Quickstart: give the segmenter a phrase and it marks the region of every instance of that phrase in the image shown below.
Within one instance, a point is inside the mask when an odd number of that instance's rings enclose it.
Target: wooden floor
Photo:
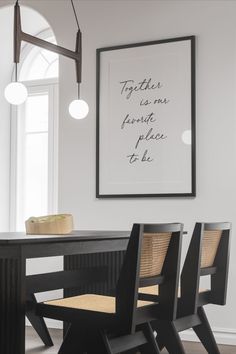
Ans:
[[[62,330],[50,330],[50,332],[54,342],[54,347],[46,348],[42,343],[31,327],[27,327],[26,334],[26,354],[35,354],[39,353],[52,354],[57,354],[62,338]],[[202,354],[207,352],[204,349],[200,344],[196,343],[188,342],[184,342],[184,346],[186,350],[186,354]],[[236,346],[220,346],[220,354],[236,354]],[[166,354],[167,352],[163,350],[161,354]]]

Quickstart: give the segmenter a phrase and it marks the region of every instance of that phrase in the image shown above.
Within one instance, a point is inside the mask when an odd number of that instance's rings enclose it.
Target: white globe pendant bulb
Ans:
[[[82,99],[78,99],[73,101],[72,101],[69,106],[69,112],[72,117],[76,119],[82,119],[86,117],[89,111],[89,107],[87,103],[83,100]]]
[[[17,82],[13,82],[9,84],[6,87],[4,92],[6,100],[11,104],[15,105],[19,105],[23,103],[27,99],[28,93],[27,89],[26,88],[22,83]]]

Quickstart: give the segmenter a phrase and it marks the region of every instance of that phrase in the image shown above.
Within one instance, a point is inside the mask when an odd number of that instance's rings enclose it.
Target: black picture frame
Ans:
[[[196,136],[196,113],[195,64],[195,36],[181,37],[131,44],[100,48],[97,49],[96,62],[97,69],[96,78],[96,170],[96,198],[138,198],[161,197],[196,197]],[[165,82],[169,83],[170,91],[173,99],[168,99],[168,84],[166,86],[166,92],[164,96],[155,100],[166,99],[167,103],[172,102],[176,102],[171,109],[168,108],[171,113],[179,112],[179,117],[185,117],[184,124],[188,124],[189,129],[185,131],[189,139],[190,137],[188,151],[181,155],[181,150],[185,151],[179,139],[175,146],[170,143],[166,151],[169,151],[168,156],[172,156],[170,150],[175,154],[180,156],[180,162],[179,167],[173,156],[170,161],[165,161],[165,156],[162,151],[161,167],[156,169],[156,174],[151,182],[143,183],[137,180],[133,184],[131,176],[124,184],[124,180],[116,182],[120,175],[122,180],[127,172],[126,167],[123,169],[125,157],[129,159],[132,154],[125,156],[120,164],[121,158],[119,155],[116,162],[116,150],[113,143],[123,147],[130,138],[128,135],[124,140],[121,134],[109,144],[106,142],[112,138],[107,139],[110,129],[116,134],[117,116],[118,112],[129,107],[129,112],[137,109],[137,101],[141,105],[141,95],[131,107],[125,102],[123,108],[120,96],[116,96],[117,92],[118,83],[123,85],[119,92],[121,96],[127,88],[128,93],[136,93],[146,90],[140,90],[146,86],[148,88],[153,87],[161,90],[165,85],[162,83],[165,77],[158,81],[159,85],[150,81],[151,75],[147,75],[143,86],[137,86],[143,82],[143,78],[141,73],[141,78],[135,88],[142,88],[132,91],[124,82],[134,82],[133,87],[135,87],[136,80],[130,80],[132,76],[128,76],[129,80],[116,81],[116,76],[123,78],[127,76],[121,74],[132,71],[138,74],[142,69],[148,67],[147,71],[155,67],[155,62],[160,56],[161,60],[159,67],[159,73],[167,73],[168,78]],[[166,175],[171,175],[173,179],[175,175],[183,176],[183,181],[179,178],[181,186],[175,189],[175,184],[178,185],[178,181],[172,185],[168,180],[163,182],[156,181],[162,168],[166,169]],[[171,135],[175,129],[180,129],[178,125],[180,121],[174,120],[171,123],[170,118],[171,114],[163,113],[163,122],[169,120],[169,130]],[[148,166],[146,176],[143,167],[136,173],[130,175],[136,178],[142,173],[144,178],[149,178],[149,173]],[[142,136],[139,132],[135,147],[140,139],[148,141],[151,135],[147,136],[146,131]],[[140,162],[147,162],[146,166],[155,160],[155,158],[146,156],[146,161],[141,161],[141,154],[136,165]],[[168,138],[168,134],[157,133],[152,135],[151,143],[155,137],[163,136],[163,141]],[[184,77],[183,90],[183,94],[179,93],[178,86],[174,84],[178,80],[182,89],[182,77]],[[114,173],[113,180],[107,184],[108,175]],[[178,99],[183,103],[183,113],[178,105]],[[138,118],[134,118],[136,124],[127,123],[127,125],[138,126]],[[109,154],[113,150],[111,166],[109,164]],[[141,115],[144,121],[146,116],[140,114],[139,121],[142,126]],[[144,99],[149,103],[154,103],[153,99]],[[135,133],[130,129],[133,141]],[[172,77],[169,73],[168,64],[172,71]],[[186,167],[183,168],[186,156]],[[114,127],[112,119],[116,119]],[[154,187],[152,191],[152,185],[156,185],[159,188]],[[152,145],[157,149],[158,144]],[[120,121],[124,123],[123,116]],[[133,69],[137,64],[137,70]],[[175,70],[177,66],[181,70]],[[115,82],[114,88],[111,84]],[[186,178],[186,189],[184,178]],[[136,191],[135,183],[138,186]],[[151,123],[154,123],[154,117]],[[145,85],[149,82],[149,86]],[[172,130],[172,123],[174,127]]]

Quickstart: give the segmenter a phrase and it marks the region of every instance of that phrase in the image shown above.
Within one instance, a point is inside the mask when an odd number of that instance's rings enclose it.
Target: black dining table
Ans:
[[[26,263],[27,259],[43,257],[60,256],[64,256],[64,271],[73,270],[100,269],[107,269],[107,272],[100,272],[102,276],[99,281],[98,276],[99,272],[89,272],[89,282],[82,283],[78,291],[82,292],[91,291],[95,293],[105,294],[109,294],[113,288],[118,276],[128,242],[130,233],[129,231],[117,231],[75,230],[67,235],[26,235],[25,233],[7,232],[0,233],[0,354],[25,354],[25,320],[27,284]],[[64,291],[67,296],[71,294],[69,289]],[[34,275],[33,279],[35,282],[40,275]],[[47,284],[43,284],[46,291],[47,289]],[[48,290],[50,290],[50,283],[48,283]]]

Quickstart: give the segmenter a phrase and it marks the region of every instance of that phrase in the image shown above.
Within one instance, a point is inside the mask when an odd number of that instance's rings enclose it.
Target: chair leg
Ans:
[[[138,326],[137,332],[130,334],[126,334],[116,337],[108,337],[106,333],[102,332],[101,335],[105,346],[105,350],[98,354],[116,354],[120,353],[127,354],[135,354],[139,353],[144,354],[160,354],[160,352],[157,344],[151,327],[149,323]],[[98,353],[96,350],[96,354]]]
[[[161,350],[165,346],[169,354],[185,354],[185,350],[178,332],[175,327],[173,322],[165,322],[167,323],[162,323],[158,329],[158,335],[156,341],[157,339],[158,344],[160,343]]]
[[[58,352],[58,354],[83,354],[85,351],[85,343],[84,339],[85,339],[83,331],[79,329],[76,325],[71,324],[68,329],[61,346]]]
[[[104,334],[98,329],[92,329],[87,340],[86,351],[87,354],[109,354],[111,353],[108,349],[104,341]]]
[[[103,331],[101,331],[101,337],[103,341],[106,351],[107,354],[113,354],[112,349],[110,345],[109,340],[107,334]]]
[[[43,317],[37,316],[34,312],[29,310],[29,311],[26,312],[26,316],[37,333],[41,339],[43,341],[44,345],[49,347],[54,345]],[[37,301],[34,295],[35,294],[30,294],[29,299],[30,302],[37,303]]]
[[[165,346],[164,341],[163,343],[163,338],[158,334],[157,333],[156,340],[156,341],[158,345],[160,351],[162,351],[162,350]]]
[[[143,331],[147,340],[147,342],[146,344],[139,347],[139,352],[142,354],[160,354],[160,351],[155,338],[152,327],[151,327],[150,323],[147,323],[140,328],[143,328]]]
[[[199,307],[197,312],[200,319],[201,320],[201,324],[194,327],[193,328],[193,329],[205,348],[208,353],[211,354],[220,354],[218,347],[213,334],[211,328],[204,310],[203,307]]]
[[[35,315],[36,314],[30,313],[26,313],[26,315],[31,324],[43,342],[45,346],[49,347],[54,345],[50,335],[47,327],[43,318]]]

